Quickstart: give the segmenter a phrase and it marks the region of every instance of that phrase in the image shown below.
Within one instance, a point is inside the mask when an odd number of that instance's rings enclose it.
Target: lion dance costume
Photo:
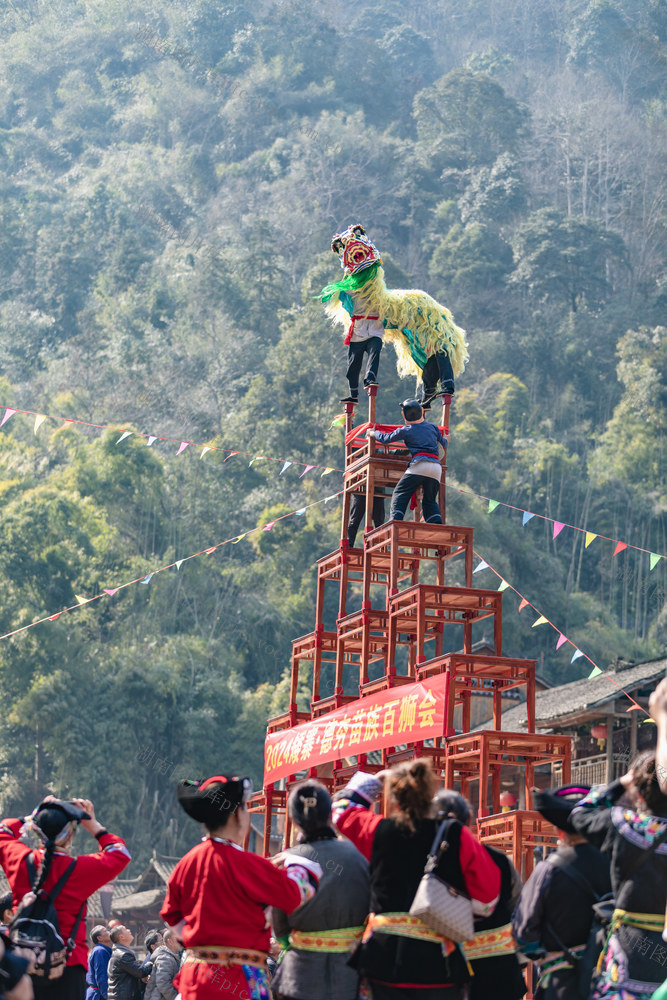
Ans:
[[[374,324],[374,334],[392,342],[397,352],[397,371],[402,378],[413,374],[422,379],[420,402],[428,403],[436,394],[438,379],[443,393],[454,393],[454,381],[463,371],[469,356],[465,331],[455,324],[451,312],[421,290],[393,290],[386,287],[380,254],[361,225],[353,225],[333,238],[331,248],[340,258],[345,275],[343,280],[327,285],[320,294],[331,320],[344,326],[347,332],[345,343],[350,344],[355,337],[357,324]],[[367,376],[366,384],[374,384]]]

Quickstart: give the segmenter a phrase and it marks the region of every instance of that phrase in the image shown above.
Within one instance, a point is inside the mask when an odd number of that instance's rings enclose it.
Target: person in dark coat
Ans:
[[[602,976],[593,995],[596,1000],[649,1000],[667,977],[667,945],[663,939],[667,893],[667,842],[655,842],[667,832],[667,796],[660,789],[654,752],[645,752],[636,759],[625,776],[605,787],[596,789],[574,808],[571,819],[573,826],[601,849],[611,863],[611,881],[616,905],[602,963]],[[631,804],[626,806],[618,803],[624,793]]]
[[[540,964],[540,978],[535,1000],[576,1000],[579,996],[577,984],[578,970],[565,955],[566,948],[576,960],[583,952],[587,943],[593,919],[592,906],[596,898],[607,894],[611,889],[609,860],[572,825],[571,816],[574,807],[588,790],[579,786],[569,786],[550,792],[532,791],[535,808],[560,830],[560,841],[556,852],[537,865],[522,889],[512,921],[515,937],[520,951]],[[574,871],[574,877],[568,873],[568,868]]]
[[[370,862],[371,911],[363,938],[351,961],[369,983],[373,1000],[408,1000],[416,995],[422,1000],[463,1000],[463,988],[470,978],[466,963],[460,950],[409,912],[439,825],[432,816],[432,801],[437,781],[428,760],[421,759],[398,765],[379,777],[361,772],[355,774],[334,804],[332,818],[339,831],[351,840]],[[500,872],[488,854],[466,826],[454,822],[448,836],[449,847],[438,863],[438,872],[452,887],[466,892],[472,898],[473,912],[486,916],[493,912],[500,893]],[[384,790],[387,819],[371,811],[372,802]]]
[[[130,946],[133,940],[133,933],[122,925],[113,928],[110,934],[112,945],[112,953],[108,967],[108,1000],[142,1000],[145,985],[154,965],[149,957],[143,962],[139,962]]]
[[[511,917],[521,890],[521,879],[513,864],[503,852],[487,845],[482,845],[500,872],[501,882],[500,897],[492,915],[475,919],[475,939],[463,944],[463,952],[472,966],[473,976],[468,988],[470,1000],[520,1000],[527,991],[517,956],[511,928]],[[436,819],[440,822],[447,817],[453,817],[466,826],[471,827],[472,810],[468,801],[455,791],[443,790],[435,794]]]
[[[323,783],[309,779],[296,786],[290,793],[288,807],[291,819],[300,832],[299,842],[286,853],[310,858],[319,863],[323,871],[317,895],[289,916],[277,908],[272,909],[274,934],[287,950],[283,952],[271,984],[276,1000],[356,1000],[359,987],[359,974],[347,964],[351,948],[360,940],[369,908],[369,879],[368,862],[350,841],[340,839],[330,825],[331,797]]]
[[[85,1000],[107,1000],[108,992],[108,966],[112,951],[110,934],[106,926],[99,925],[93,928],[90,936],[93,947],[88,956],[88,969],[86,975],[87,990],[86,991]]]

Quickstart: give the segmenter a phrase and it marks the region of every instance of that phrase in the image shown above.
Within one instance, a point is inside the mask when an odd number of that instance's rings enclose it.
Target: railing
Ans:
[[[603,785],[622,776],[627,771],[628,765],[627,757],[620,755],[614,755],[611,775],[607,776],[607,754],[602,754],[590,757],[572,760],[571,765],[571,784],[579,783],[590,786],[597,785]],[[554,778],[560,778],[560,765],[554,765]]]

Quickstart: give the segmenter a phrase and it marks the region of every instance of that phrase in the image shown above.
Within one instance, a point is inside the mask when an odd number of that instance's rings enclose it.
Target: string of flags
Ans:
[[[477,552],[473,550],[475,555],[480,561],[474,569],[473,574],[489,569],[499,578],[500,583],[497,589],[500,593],[511,589],[520,599],[518,614],[529,606],[538,617],[532,622],[531,629],[547,624],[559,634],[556,643],[556,651],[568,643],[573,649],[570,664],[583,657],[590,663],[593,669],[588,675],[589,679],[598,676],[605,676],[631,703],[631,707],[627,709],[627,712],[635,711],[646,712],[618,682],[603,670],[532,603],[503,577],[501,573],[492,566]],[[654,721],[647,715],[647,721]]]
[[[262,525],[257,526],[239,535],[230,537],[207,548],[183,557],[141,576],[113,587],[105,588],[99,593],[91,597],[75,594],[76,604],[67,607],[56,613],[44,616],[30,623],[0,635],[0,640],[9,638],[46,622],[56,621],[63,615],[107,597],[112,598],[120,591],[136,584],[148,585],[155,576],[173,568],[179,571],[184,562],[205,555],[212,555],[218,549],[228,544],[237,544],[252,534],[261,531],[271,531],[278,522],[289,517],[305,515],[308,509],[335,500],[342,495],[342,490],[324,498],[310,503],[301,508],[290,511]]]
[[[210,445],[203,445],[176,438],[144,433],[132,430],[122,430],[116,444],[117,446],[132,436],[144,438],[149,448],[156,442],[162,442],[179,445],[175,456],[180,456],[189,447],[200,450],[200,459],[210,452],[226,453],[225,462],[236,455],[245,458],[251,456],[249,467],[260,461],[283,463],[279,476],[292,466],[302,468],[300,479],[313,469],[322,470],[319,476],[323,477],[335,472],[342,473],[343,470],[314,463],[310,464],[269,455],[261,455],[250,452],[233,450]],[[4,406],[5,413],[0,420],[0,429],[15,415],[19,414],[34,417],[33,433],[36,435],[39,429],[47,419],[61,423],[61,427],[76,425],[102,431],[113,429],[117,424],[100,424],[75,418],[65,418],[6,406],[0,403],[0,407]]]
[[[461,488],[454,488],[456,492],[473,496],[488,502],[488,513],[492,513],[499,505],[522,513],[522,526],[526,525],[530,520],[536,517],[544,521],[550,522],[553,526],[552,539],[557,538],[565,527],[570,529],[585,534],[585,546],[586,550],[595,539],[599,539],[615,543],[614,556],[629,548],[649,555],[649,563],[651,572],[662,558],[667,558],[662,554],[652,552],[648,549],[618,540],[599,533],[595,533],[583,528],[565,522],[561,522],[538,513],[527,511],[520,507],[484,496],[473,491]]]

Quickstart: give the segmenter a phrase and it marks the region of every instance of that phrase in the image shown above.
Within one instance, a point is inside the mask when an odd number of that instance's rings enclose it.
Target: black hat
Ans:
[[[69,801],[54,799],[50,799],[41,803],[34,811],[31,818],[31,826],[46,840],[57,841],[70,823],[74,825],[91,818],[87,812]]]
[[[322,783],[312,780],[308,780],[294,787],[289,796],[288,803],[289,815],[293,822],[305,833],[311,833],[328,825],[331,812],[332,799],[327,789]]]
[[[573,808],[590,792],[590,787],[576,784],[550,790],[533,789],[532,792],[534,808],[546,819],[559,829],[571,833],[579,832],[570,824],[569,818]]]
[[[249,778],[230,777],[218,775],[204,780],[184,780],[179,783],[177,790],[179,804],[190,817],[210,828],[215,828],[224,824],[240,805],[248,801],[252,794],[252,784]]]
[[[418,420],[423,414],[422,404],[416,399],[410,398],[405,400],[401,404],[401,408],[405,416],[406,420]]]

